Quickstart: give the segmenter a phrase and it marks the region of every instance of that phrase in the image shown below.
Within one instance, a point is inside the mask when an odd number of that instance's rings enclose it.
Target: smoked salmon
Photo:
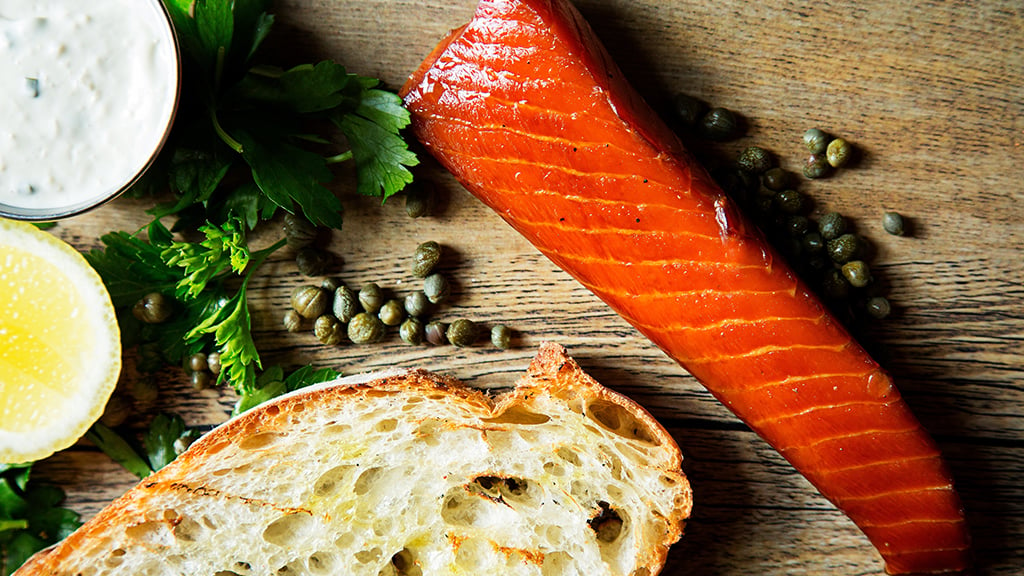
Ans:
[[[879,551],[890,574],[950,574],[966,571],[970,563],[969,537],[961,502],[938,449],[897,391],[892,380],[815,297],[630,86],[586,22],[568,0],[482,0],[471,22],[444,38],[401,89],[417,138],[470,192],[493,209],[555,263],[587,287],[692,374],[744,422],[767,441],[861,529]]]

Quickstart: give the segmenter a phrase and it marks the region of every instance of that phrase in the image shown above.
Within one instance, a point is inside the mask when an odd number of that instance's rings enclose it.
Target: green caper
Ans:
[[[167,320],[173,312],[173,304],[171,299],[158,292],[153,292],[143,296],[140,300],[136,302],[132,309],[133,316],[140,321],[147,324],[158,324]]]
[[[324,314],[316,318],[314,325],[314,334],[319,341],[326,345],[336,345],[342,342],[345,331],[345,327],[336,317],[331,314]]]
[[[845,140],[841,138],[835,138],[828,145],[826,152],[827,163],[835,168],[841,167],[848,163],[853,152],[853,147]]]
[[[126,421],[130,413],[130,402],[118,392],[110,396],[105,406],[104,411],[100,417],[100,421],[108,427],[113,428],[121,425]]]
[[[203,390],[209,388],[213,382],[212,374],[207,371],[197,371],[191,373],[190,378],[192,387],[196,390]]]
[[[212,352],[207,355],[207,360],[208,368],[212,374],[219,375],[221,371],[222,366],[221,361],[221,356],[219,352]]]
[[[305,276],[310,277],[323,275],[327,271],[331,264],[331,256],[322,250],[312,247],[307,247],[300,250],[297,254],[295,260],[299,273]]]
[[[672,107],[673,115],[678,122],[683,127],[693,127],[705,109],[705,104],[698,99],[683,93],[677,93],[672,100]]]
[[[384,302],[384,297],[383,292],[378,284],[371,282],[362,286],[358,294],[358,299],[364,310],[370,313],[377,313]]]
[[[425,278],[430,274],[439,262],[441,255],[441,247],[436,241],[427,241],[418,245],[413,256],[412,273],[419,278]]]
[[[792,189],[787,189],[776,194],[774,200],[776,205],[783,213],[790,214],[796,214],[804,210],[805,200],[802,194]]]
[[[805,177],[812,179],[822,178],[828,176],[831,171],[831,167],[824,154],[812,154],[805,159],[802,171]]]
[[[843,264],[841,270],[843,275],[852,286],[859,288],[867,286],[871,281],[871,276],[869,266],[862,260],[852,260]]]
[[[411,345],[419,345],[424,341],[425,333],[425,329],[423,323],[418,319],[414,317],[409,317],[404,320],[400,326],[399,333],[401,340]]]
[[[878,319],[886,318],[891,312],[891,304],[885,297],[879,296],[875,296],[870,298],[869,298],[865,304],[865,308],[869,316]]]
[[[323,314],[327,310],[329,302],[329,294],[324,290],[317,286],[300,286],[295,289],[291,296],[291,302],[292,308],[304,318],[309,319],[315,318]]]
[[[810,221],[807,217],[798,214],[790,216],[786,219],[786,229],[789,234],[797,238],[802,238],[808,231],[810,227]]]
[[[461,318],[452,322],[448,327],[446,334],[447,340],[452,344],[458,347],[465,347],[472,346],[476,341],[478,337],[478,327],[472,320]]]
[[[763,173],[762,178],[763,185],[770,190],[775,191],[781,191],[787,189],[792,182],[792,178],[791,173],[779,167],[775,167],[769,169]]]
[[[209,368],[207,357],[204,353],[195,353],[188,357],[188,365],[190,370],[194,372],[207,370]]]
[[[743,150],[739,155],[737,159],[737,164],[739,168],[745,172],[755,174],[761,174],[774,166],[774,159],[769,151],[763,148],[756,146],[750,146]]]
[[[384,303],[378,312],[378,316],[385,326],[397,326],[404,320],[405,316],[404,304],[395,299],[391,299]]]
[[[490,337],[492,345],[501,349],[508,349],[511,344],[512,330],[503,324],[497,324],[492,327]]]
[[[423,291],[429,301],[435,305],[445,300],[450,296],[451,288],[449,283],[446,277],[439,273],[433,273],[425,278],[423,284]]]
[[[286,243],[293,248],[298,249],[304,248],[312,244],[316,239],[318,232],[317,227],[306,219],[300,216],[289,213],[284,216],[283,230],[285,235]]]
[[[428,342],[433,345],[443,345],[447,343],[447,339],[446,335],[447,327],[445,323],[438,321],[430,321],[425,327],[425,337]]]
[[[407,295],[404,302],[405,309],[408,315],[416,317],[425,315],[429,308],[430,303],[426,295],[423,291],[416,291]]]
[[[806,131],[803,136],[804,145],[811,154],[820,154],[826,151],[829,140],[829,136],[823,131],[817,128],[811,128]]]
[[[844,264],[854,259],[860,251],[860,243],[857,237],[853,234],[847,233],[827,242],[827,248],[830,258],[835,262],[839,264]]]
[[[850,285],[840,270],[831,267],[825,274],[822,284],[824,294],[828,297],[839,300],[848,297]]]
[[[896,212],[884,212],[882,220],[883,228],[887,233],[898,236],[903,236],[905,232],[904,218]]]
[[[358,313],[360,305],[357,294],[351,289],[346,286],[340,286],[335,290],[332,305],[332,313],[341,323],[348,323],[354,315]]]
[[[407,186],[405,190],[405,208],[407,215],[411,218],[419,218],[427,215],[432,211],[434,200],[434,193],[433,186],[428,183],[417,180]]]
[[[344,285],[343,281],[338,278],[332,277],[327,277],[322,280],[320,287],[332,295],[340,286]]]
[[[821,216],[818,221],[818,226],[822,237],[826,240],[833,240],[846,233],[848,226],[845,218],[837,212],[830,212]]]
[[[378,342],[385,336],[385,329],[384,325],[376,315],[368,312],[361,312],[352,318],[348,325],[347,333],[350,340],[357,344],[365,344]]]
[[[711,109],[700,117],[699,126],[702,135],[710,140],[719,141],[726,141],[734,139],[740,135],[740,124],[739,119],[733,111],[720,107],[716,107]]]
[[[138,410],[145,411],[154,406],[159,396],[159,388],[153,378],[147,377],[136,378],[131,380],[128,387],[128,392],[135,406]]]
[[[825,242],[821,234],[815,231],[806,232],[801,239],[802,247],[805,253],[813,255],[821,254],[825,248]]]
[[[289,332],[294,333],[298,332],[302,329],[303,317],[293,309],[289,309],[284,314],[282,322],[285,329]]]

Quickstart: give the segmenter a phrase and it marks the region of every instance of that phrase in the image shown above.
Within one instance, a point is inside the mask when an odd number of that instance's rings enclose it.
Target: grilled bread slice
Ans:
[[[236,417],[208,433],[171,464],[143,480],[56,547],[37,556],[16,573],[73,575],[118,574],[230,576],[279,574],[414,575],[469,574],[539,575],[654,575],[662,569],[669,546],[679,539],[691,506],[691,489],[680,467],[680,451],[671,436],[641,406],[593,381],[557,344],[544,344],[513,390],[494,397],[425,371],[406,371],[344,379],[284,396]]]

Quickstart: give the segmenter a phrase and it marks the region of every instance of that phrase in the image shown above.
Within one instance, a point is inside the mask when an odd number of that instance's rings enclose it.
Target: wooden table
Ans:
[[[659,109],[678,90],[742,113],[749,125],[748,136],[720,148],[729,153],[754,143],[775,151],[789,168],[799,170],[802,131],[814,125],[848,138],[864,153],[858,165],[831,178],[802,185],[822,209],[847,213],[877,246],[878,273],[888,280],[897,313],[867,333],[914,410],[936,437],[954,470],[970,518],[981,574],[1020,574],[1024,568],[1024,367],[1020,349],[1024,336],[1024,208],[1024,8],[1016,2],[900,3],[879,0],[764,3],[735,1],[579,0],[577,4],[637,88]],[[509,383],[525,368],[540,340],[560,341],[599,380],[644,404],[672,431],[682,448],[697,502],[685,538],[673,549],[667,574],[880,574],[880,560],[865,538],[778,455],[716,402],[698,383],[462,189],[428,158],[419,174],[440,184],[444,201],[432,218],[407,219],[401,203],[355,198],[350,181],[336,185],[347,207],[345,229],[334,234],[330,249],[345,259],[337,274],[353,286],[373,280],[400,293],[413,285],[406,266],[414,246],[431,238],[450,248],[443,267],[457,280],[454,302],[441,317],[508,323],[520,334],[514,349],[409,347],[393,337],[381,345],[324,347],[310,333],[286,334],[279,327],[292,288],[305,282],[284,251],[271,260],[252,285],[254,332],[267,364],[320,363],[350,374],[393,365],[431,368],[488,388]],[[333,58],[396,89],[445,32],[470,18],[475,0],[288,0],[277,3],[278,33],[270,46],[280,59]],[[135,481],[89,445],[79,445],[38,464],[38,478],[59,483],[67,490],[70,504],[87,518]],[[159,409],[181,414],[191,426],[223,422],[234,398],[226,391],[195,393],[175,368],[162,373],[160,404],[133,417],[138,429]],[[131,229],[144,222],[143,203],[125,199],[56,227],[54,232],[84,250],[98,245],[98,235],[112,229]],[[881,232],[881,211],[895,209],[913,219],[913,236],[897,238]]]

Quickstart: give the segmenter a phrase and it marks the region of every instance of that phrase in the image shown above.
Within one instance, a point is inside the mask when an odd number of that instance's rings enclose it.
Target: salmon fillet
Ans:
[[[725,195],[623,77],[587,23],[567,0],[482,0],[472,21],[442,40],[400,91],[412,116],[412,129],[420,141],[471,193],[493,209],[547,257],[578,280],[698,379],[709,391],[771,445],[859,527],[879,551],[890,574],[959,573],[970,566],[969,536],[960,500],[937,447],[910,410],[886,373],[833,317]]]

